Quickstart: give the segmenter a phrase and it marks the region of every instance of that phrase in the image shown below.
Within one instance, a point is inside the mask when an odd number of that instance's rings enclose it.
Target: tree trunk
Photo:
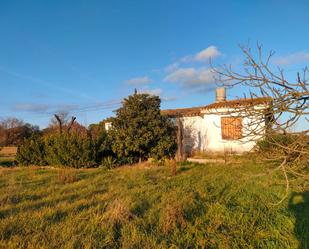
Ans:
[[[175,158],[177,162],[184,161],[185,159],[183,145],[183,126],[182,121],[178,118],[176,122],[177,130],[177,149],[176,156]]]

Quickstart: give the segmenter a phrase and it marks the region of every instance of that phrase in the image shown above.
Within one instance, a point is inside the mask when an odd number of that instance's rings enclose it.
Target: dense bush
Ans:
[[[258,152],[262,153],[263,157],[272,159],[277,158],[277,159],[284,158],[285,162],[289,165],[293,173],[298,172],[297,175],[306,175],[309,173],[308,169],[309,155],[308,157],[309,140],[309,136],[301,134],[280,134],[269,134],[262,140],[257,143]],[[302,143],[297,142],[302,140]]]
[[[86,167],[91,167],[95,166],[95,152],[94,145],[91,138],[87,137],[82,137],[75,133],[64,133],[62,134],[58,133],[47,136],[44,138],[45,144],[45,156],[46,162],[50,165],[56,165],[69,166],[77,168]]]
[[[106,158],[114,158],[114,160],[116,156],[113,152],[111,147],[112,141],[112,137],[108,135],[107,131],[106,133],[104,122],[102,122],[98,124],[94,124],[90,125],[89,130],[93,143],[95,152],[95,162],[98,164],[102,164],[103,161],[106,161]]]
[[[257,147],[259,151],[264,152],[273,151],[277,149],[281,146],[288,146],[296,140],[297,138],[296,136],[289,134],[281,134],[278,133],[274,134],[269,134],[263,139],[257,142]]]
[[[114,157],[110,156],[106,156],[108,157],[104,157],[101,162],[101,166],[108,168],[106,169],[111,169],[115,168],[118,164],[117,165],[117,161]]]
[[[17,152],[16,159],[19,164],[26,165],[46,165],[45,156],[45,146],[43,138],[39,135],[35,134],[30,137],[31,138],[25,139],[25,140],[23,144],[18,147]]]
[[[161,115],[160,110],[160,104],[161,102],[159,97],[146,94],[140,94],[136,93],[123,100],[123,106],[116,111],[116,117],[112,119],[112,127],[108,134],[113,138],[112,145],[112,149],[113,151],[121,161],[128,159],[133,163],[139,160],[145,160],[151,157],[159,160],[165,158],[169,158],[174,156],[176,149],[175,130],[173,124],[168,118]]]
[[[32,136],[24,141],[22,145],[18,147],[16,158],[17,162],[22,165],[49,165],[68,166],[77,168],[86,167],[91,167],[96,165],[95,160],[95,153],[96,155],[95,147],[91,138],[79,136],[75,133],[56,133],[44,137],[37,135]]]
[[[115,156],[111,151],[110,140],[105,131],[102,130],[96,137],[86,136],[82,136],[76,132],[54,133],[43,136],[38,135],[34,135],[29,138],[24,140],[23,144],[18,147],[16,158],[17,162],[22,165],[42,165],[67,166],[77,168],[93,167],[106,164],[112,161],[114,165],[116,161]],[[111,168],[111,166],[107,164],[107,167]]]

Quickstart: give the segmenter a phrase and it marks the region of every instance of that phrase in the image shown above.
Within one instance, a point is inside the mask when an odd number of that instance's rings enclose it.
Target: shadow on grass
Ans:
[[[195,163],[185,162],[181,162],[183,163],[179,163],[177,169],[177,173],[181,173],[187,171],[188,171],[197,167],[201,167],[206,165],[204,165]]]
[[[0,158],[0,167],[11,167],[16,166],[15,161],[9,158]]]
[[[46,215],[45,218],[46,221],[52,224],[56,224],[61,222],[67,217],[68,213],[64,211],[58,210],[54,211],[51,215]]]
[[[12,216],[16,215],[21,212],[34,211],[40,210],[41,209],[47,207],[53,208],[54,207],[59,203],[63,201],[71,200],[72,201],[77,200],[79,197],[79,195],[75,194],[71,194],[73,195],[68,195],[50,200],[36,201],[34,202],[36,203],[28,203],[24,205],[17,207],[16,206],[1,210],[0,213],[0,219],[4,219],[8,217],[8,216]]]
[[[294,214],[296,221],[294,231],[295,235],[297,238],[299,242],[299,249],[308,249],[309,247],[309,192],[305,192],[299,193],[294,192],[291,197],[289,201],[289,210]]]

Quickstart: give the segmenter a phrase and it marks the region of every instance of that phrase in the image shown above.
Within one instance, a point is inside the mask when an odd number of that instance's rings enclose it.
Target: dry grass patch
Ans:
[[[171,231],[178,229],[183,230],[186,226],[187,223],[184,215],[184,211],[182,205],[178,203],[170,203],[162,210],[160,223],[161,223],[163,233],[166,235]]]
[[[73,169],[60,169],[58,172],[57,178],[60,184],[61,183],[66,184],[73,183],[77,181],[78,181],[77,172],[77,170]]]
[[[166,163],[166,165],[170,168],[170,172],[171,176],[175,176],[177,173],[177,164],[175,160],[168,160]]]
[[[115,224],[115,223],[119,224],[128,222],[133,216],[133,215],[130,210],[130,206],[131,204],[129,199],[115,199],[108,208],[106,215],[110,221]]]
[[[2,147],[0,151],[0,156],[13,157],[16,155],[17,151],[17,147],[13,147],[13,146],[11,147]]]

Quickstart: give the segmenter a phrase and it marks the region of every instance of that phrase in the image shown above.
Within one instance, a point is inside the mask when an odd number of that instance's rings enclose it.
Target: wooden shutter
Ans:
[[[242,118],[236,117],[221,117],[221,129],[222,139],[227,140],[234,140],[241,139],[242,137]]]

